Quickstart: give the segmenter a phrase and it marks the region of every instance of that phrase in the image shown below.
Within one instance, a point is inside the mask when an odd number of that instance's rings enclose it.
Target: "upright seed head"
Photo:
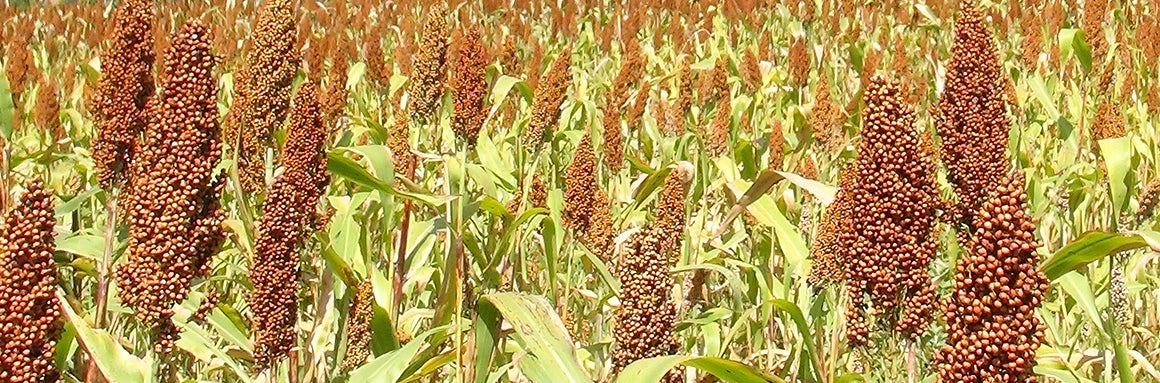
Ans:
[[[538,85],[535,92],[535,97],[531,106],[532,115],[521,141],[531,149],[538,147],[555,128],[560,117],[562,105],[572,81],[572,75],[570,71],[571,61],[571,47],[566,47],[559,54],[551,66],[545,78]]]
[[[117,267],[114,274],[122,303],[136,311],[137,321],[153,330],[156,353],[169,354],[178,334],[172,322],[173,306],[185,300],[194,278],[205,277],[211,270],[211,260],[224,238],[221,226],[225,216],[218,203],[225,177],[212,173],[222,157],[218,119],[216,79],[212,76],[216,58],[210,51],[211,41],[208,28],[199,21],[190,19],[174,37],[165,55],[165,70],[159,81],[159,92],[150,103],[150,120],[135,153],[131,183],[124,198],[129,226],[127,261]]]
[[[367,75],[371,80],[375,86],[381,89],[389,85],[390,73],[391,69],[387,64],[382,44],[383,35],[381,26],[376,25],[367,33],[363,34],[362,47],[367,70]]]
[[[679,75],[677,93],[677,99],[672,109],[672,113],[675,117],[675,122],[673,127],[677,130],[683,131],[684,127],[685,118],[691,110],[692,104],[692,96],[693,73],[688,58],[682,59]]]
[[[839,175],[839,189],[833,201],[826,208],[811,248],[812,267],[807,282],[813,287],[822,287],[843,281],[846,263],[845,250],[852,244],[848,241],[854,238],[848,233],[851,218],[855,208],[853,197],[858,186],[858,171],[855,167],[857,163],[852,163]]]
[[[413,119],[421,123],[426,123],[433,118],[440,104],[446,75],[445,63],[449,40],[449,30],[446,18],[448,10],[444,3],[435,3],[428,12],[414,69],[410,80],[408,109]]]
[[[676,310],[671,297],[673,280],[670,272],[671,264],[670,257],[662,247],[659,230],[647,228],[631,236],[622,247],[618,273],[622,286],[619,298],[620,306],[616,312],[613,335],[615,339],[613,350],[614,371],[620,371],[633,362],[642,359],[675,354],[678,346],[674,333]],[[679,382],[681,377],[674,371],[666,375],[665,382]]]
[[[27,190],[17,205],[5,214],[3,223],[4,233],[0,238],[0,357],[0,369],[4,375],[0,380],[7,382],[57,382],[61,377],[54,364],[57,343],[63,331],[61,304],[56,293],[59,275],[53,260],[55,220],[51,195],[38,179],[27,182]]]
[[[331,129],[337,129],[338,119],[343,116],[347,101],[348,92],[346,85],[348,80],[349,62],[344,48],[351,42],[339,33],[337,42],[330,49],[331,62],[326,85],[320,97],[324,125]]]
[[[785,141],[783,128],[780,120],[774,119],[770,124],[770,131],[768,137],[768,170],[781,170],[785,155]]]
[[[37,95],[36,107],[34,111],[34,120],[37,127],[48,134],[53,145],[65,139],[67,135],[60,120],[60,103],[58,97],[59,91],[57,87],[57,82],[42,74],[39,83],[39,89]]]
[[[955,214],[960,224],[970,226],[975,212],[993,186],[1009,169],[1006,153],[1009,125],[1009,118],[1005,112],[1004,82],[991,32],[984,26],[982,17],[970,0],[962,3],[960,17],[956,20],[950,61],[947,65],[946,85],[939,101],[939,111],[936,115],[936,127],[942,142],[941,158],[947,169],[947,178],[959,201]]]
[[[827,150],[833,151],[839,148],[845,141],[845,132],[841,128],[841,122],[840,111],[831,98],[829,78],[822,72],[819,76],[819,80],[814,89],[814,104],[810,114],[809,123],[814,133],[815,139]]]
[[[663,251],[674,250],[673,254],[678,252],[686,226],[686,215],[685,211],[687,187],[693,178],[693,169],[690,163],[684,162],[674,165],[666,178],[657,203],[653,226],[656,230],[655,234],[658,238],[660,247]]]
[[[294,107],[291,113],[291,126],[282,155],[284,171],[275,181],[263,207],[260,232],[256,241],[254,261],[251,267],[251,280],[254,287],[248,302],[254,313],[253,328],[256,333],[255,366],[259,371],[269,368],[286,356],[295,343],[295,327],[298,310],[299,253],[308,237],[311,222],[317,222],[316,209],[329,179],[324,160],[324,149],[326,134],[322,119],[316,85],[308,80],[302,85],[294,99]]]
[[[848,321],[859,325],[849,327],[848,337],[851,343],[858,345],[868,342],[868,327],[860,325],[880,322],[911,338],[917,337],[925,330],[935,303],[928,268],[937,248],[937,242],[933,241],[936,209],[939,203],[932,155],[923,138],[915,128],[915,111],[905,102],[899,83],[875,77],[864,94],[863,126],[862,139],[854,166],[859,187],[851,189],[850,199],[857,208],[842,225],[847,227],[840,240],[849,244],[842,256],[848,295],[853,307],[847,314]]]
[[[266,168],[264,158],[266,150],[270,145],[271,133],[284,122],[289,105],[293,79],[298,69],[300,59],[296,50],[296,33],[293,0],[266,0],[259,12],[252,36],[251,49],[246,58],[246,63],[236,75],[234,102],[231,106],[225,129],[227,143],[235,146],[242,187],[248,192],[258,192],[264,189]]]
[[[789,62],[790,76],[794,84],[798,87],[803,87],[807,84],[810,65],[809,55],[804,37],[795,37],[789,48],[789,54],[788,58]]]
[[[90,101],[97,132],[91,144],[92,155],[97,168],[99,185],[106,189],[125,184],[134,146],[144,130],[147,122],[146,103],[154,92],[153,69],[154,60],[152,22],[153,18],[152,2],[148,0],[129,0],[121,3],[114,14],[114,25],[110,43],[102,53],[101,62],[102,72]]]
[[[1039,245],[1034,236],[1035,226],[1030,217],[1022,174],[1014,174],[1000,179],[973,216],[977,230],[958,259],[954,284],[951,295],[945,300],[947,344],[934,357],[941,381],[972,382],[1035,382],[1036,351],[1043,340],[1045,327],[1036,313],[1049,286],[1046,276],[1037,268],[1039,258],[1035,250]]]
[[[30,48],[31,41],[34,30],[34,25],[32,20],[26,17],[19,17],[17,21],[16,33],[12,36],[12,41],[8,42],[5,48],[5,71],[14,103],[19,103],[26,88],[27,83],[35,70],[35,65]]]
[[[341,370],[350,371],[367,361],[371,354],[370,343],[372,339],[372,321],[374,314],[374,299],[372,283],[368,280],[360,284],[357,289],[357,293],[350,305],[347,328],[348,344],[347,350],[341,365]]]
[[[731,149],[730,144],[730,135],[732,120],[732,115],[731,102],[727,99],[723,99],[718,104],[714,118],[711,123],[711,128],[703,138],[706,152],[711,155],[716,156],[724,155]]]
[[[1138,197],[1139,201],[1138,207],[1136,211],[1136,216],[1138,221],[1143,221],[1152,217],[1154,213],[1155,208],[1160,200],[1160,177],[1156,177],[1150,180]]]
[[[451,126],[458,136],[466,141],[468,145],[474,145],[477,139],[487,114],[485,103],[487,94],[486,69],[490,62],[489,52],[484,46],[482,40],[482,31],[476,26],[469,28],[462,33],[457,49],[456,62],[451,81],[454,104],[454,112],[451,122]]]
[[[605,96],[603,123],[603,140],[604,160],[612,170],[617,171],[623,167],[623,144],[624,138],[620,123],[622,112],[628,102],[630,88],[638,83],[643,73],[643,64],[638,45],[632,44],[626,46],[626,50],[621,68],[613,81],[611,89]]]

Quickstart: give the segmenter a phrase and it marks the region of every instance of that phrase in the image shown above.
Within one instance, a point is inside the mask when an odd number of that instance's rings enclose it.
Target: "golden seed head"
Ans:
[[[231,106],[225,129],[226,142],[235,147],[242,186],[247,192],[259,192],[265,188],[266,165],[263,157],[270,144],[271,133],[284,122],[289,106],[293,79],[298,69],[300,59],[296,47],[296,25],[292,0],[266,0],[259,12],[252,36],[251,48],[246,57],[246,63],[236,75],[234,102]]]
[[[51,193],[45,190],[40,180],[31,180],[26,185],[27,190],[18,203],[4,215],[3,233],[0,237],[0,357],[0,368],[5,382],[57,382],[61,374],[56,370],[54,360],[57,344],[63,332],[63,321],[60,303],[56,293],[59,276],[53,257],[55,220]]]
[[[1000,68],[993,36],[985,26],[981,15],[970,2],[964,2],[960,17],[955,21],[954,36],[950,61],[947,65],[946,84],[939,101],[939,109],[936,115],[936,127],[942,142],[941,158],[947,169],[947,179],[952,186],[959,201],[955,214],[959,223],[970,225],[972,213],[976,211],[990,189],[1009,169],[1006,149],[1010,119],[1005,112],[1004,79]]]
[[[158,82],[159,92],[150,102],[150,120],[133,159],[133,177],[124,197],[129,227],[126,261],[117,267],[114,273],[122,303],[136,311],[137,321],[153,330],[156,351],[168,354],[177,336],[177,330],[171,320],[174,305],[184,301],[193,280],[209,274],[212,255],[216,253],[224,237],[221,226],[225,215],[218,204],[225,177],[212,173],[222,157],[218,119],[216,79],[212,76],[216,58],[210,51],[211,41],[209,29],[199,21],[190,19],[174,37],[165,55],[165,69]]]
[[[153,67],[154,60],[152,22],[153,18],[152,2],[148,0],[131,0],[122,2],[115,13],[111,41],[102,53],[101,60],[102,72],[91,100],[91,108],[98,132],[90,145],[98,171],[98,181],[105,190],[126,183],[126,173],[133,155],[133,147],[147,125],[146,103],[154,92]]]
[[[1043,339],[1045,327],[1036,312],[1050,283],[1038,268],[1039,258],[1035,250],[1039,245],[1034,237],[1035,227],[1029,214],[1023,178],[1020,173],[1000,178],[973,216],[976,229],[957,261],[955,279],[951,294],[943,304],[946,317],[947,345],[937,352],[934,357],[941,381],[980,382],[1019,382],[1034,381],[1035,354]]]
[[[487,96],[486,68],[490,62],[489,52],[483,44],[482,37],[482,32],[479,27],[471,27],[461,34],[461,39],[458,43],[455,67],[452,74],[451,87],[453,93],[454,107],[451,125],[456,134],[470,145],[474,145],[477,139],[487,114],[487,108],[485,104]]]
[[[412,119],[421,123],[426,123],[431,120],[438,109],[442,97],[446,72],[446,56],[449,44],[449,29],[447,19],[448,8],[442,3],[435,3],[428,12],[419,47],[419,51],[414,63],[415,67],[410,80],[408,108]]]
[[[248,302],[253,312],[253,327],[256,334],[255,365],[258,370],[265,370],[286,356],[295,343],[294,330],[299,306],[297,296],[298,289],[300,254],[313,223],[318,222],[317,207],[330,177],[326,169],[324,150],[326,131],[322,119],[316,85],[309,80],[304,82],[295,97],[291,117],[291,125],[282,154],[283,172],[274,182],[264,204],[259,233],[255,245],[255,253],[250,275],[253,286]]]
[[[842,261],[846,288],[852,307],[848,312],[847,320],[860,325],[850,327],[847,335],[851,343],[859,345],[867,342],[869,324],[880,322],[909,337],[915,337],[924,332],[932,314],[935,302],[928,267],[937,250],[937,243],[934,239],[936,220],[935,215],[939,200],[932,157],[915,125],[916,116],[913,107],[906,103],[899,83],[875,76],[864,93],[863,125],[862,136],[854,166],[859,187],[850,189],[850,203],[858,208],[841,225],[846,227],[839,240],[848,245],[838,259]]]
[[[532,115],[521,140],[531,151],[545,141],[555,128],[560,117],[562,105],[572,81],[572,75],[570,71],[571,61],[571,47],[566,47],[559,54],[551,66],[544,79],[537,86],[533,102],[531,106]]]
[[[646,229],[631,236],[623,246],[617,273],[622,284],[619,307],[616,312],[614,327],[613,365],[616,372],[637,360],[674,354],[678,347],[673,331],[676,318],[676,309],[671,299],[672,283],[670,257],[663,251],[657,230]],[[665,381],[677,381],[671,372]]]

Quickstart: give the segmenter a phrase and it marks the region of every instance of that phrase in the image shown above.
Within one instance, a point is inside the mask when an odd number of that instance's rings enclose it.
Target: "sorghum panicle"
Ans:
[[[547,73],[537,87],[531,108],[532,115],[521,140],[529,149],[538,147],[556,127],[561,114],[561,107],[572,81],[572,75],[570,71],[571,61],[571,47],[566,47],[557,57]]]
[[[675,354],[679,346],[674,335],[676,310],[671,297],[673,281],[670,271],[672,264],[661,244],[660,231],[647,228],[635,234],[624,243],[617,272],[623,287],[619,295],[620,305],[616,312],[613,335],[615,340],[613,351],[614,370],[619,372],[636,360]],[[669,372],[663,381],[675,383],[681,381],[679,373]]]
[[[350,305],[347,328],[348,346],[340,368],[345,371],[351,370],[366,362],[371,354],[370,343],[372,335],[371,321],[374,315],[374,303],[373,287],[371,281],[365,281],[358,286],[356,295]]]
[[[955,280],[951,295],[945,300],[947,344],[934,357],[941,380],[969,383],[998,382],[1035,382],[1036,353],[1044,336],[1045,327],[1038,317],[1036,312],[1049,285],[1047,278],[1038,268],[1039,258],[1035,249],[1040,245],[1034,237],[1035,225],[1030,218],[1022,174],[1000,178],[974,216],[976,231],[957,262]]]
[[[4,233],[0,238],[0,382],[57,382],[61,377],[54,364],[57,343],[63,331],[61,304],[57,297],[58,272],[53,258],[55,222],[52,197],[39,180],[27,182],[27,190],[18,203],[4,215]]]
[[[451,125],[454,132],[469,145],[474,145],[477,139],[487,114],[485,106],[487,91],[486,68],[490,62],[489,51],[484,47],[482,39],[482,30],[477,26],[466,29],[461,35],[461,39],[458,43],[455,65],[450,83],[453,94],[454,107]]]
[[[297,322],[298,308],[299,253],[305,244],[311,225],[317,218],[317,206],[329,179],[324,160],[324,148],[326,133],[322,120],[316,86],[308,80],[302,85],[294,99],[294,106],[291,112],[291,126],[282,155],[284,171],[275,181],[263,207],[260,230],[255,246],[255,254],[250,274],[254,289],[249,297],[249,304],[254,313],[253,327],[256,334],[255,367],[260,371],[271,367],[286,356],[295,343],[294,327]]]
[[[850,244],[844,256],[846,288],[853,309],[847,312],[848,321],[854,323],[875,323],[871,319],[879,320],[907,336],[914,337],[924,332],[934,304],[928,267],[937,250],[930,238],[934,233],[939,196],[936,187],[933,159],[915,125],[916,116],[913,107],[905,103],[900,84],[876,76],[864,94],[863,131],[855,166],[860,187],[852,189],[851,201],[858,208],[843,225],[848,228],[841,240]],[[865,327],[851,327],[848,336],[852,344],[865,344],[868,340]],[[902,320],[898,318],[900,308],[905,311]]]
[[[114,15],[114,27],[110,44],[101,54],[102,73],[91,99],[91,107],[97,132],[91,144],[91,150],[98,173],[98,180],[101,187],[107,189],[127,183],[126,178],[135,145],[147,123],[147,101],[154,93],[153,67],[154,61],[152,22],[153,18],[152,2],[148,0],[129,0],[121,3]]]
[[[259,12],[251,39],[251,51],[247,54],[245,63],[236,76],[234,98],[225,127],[226,142],[235,147],[242,186],[247,192],[260,192],[266,187],[266,167],[264,159],[271,135],[284,121],[289,107],[292,82],[299,66],[300,57],[295,49],[296,30],[293,0],[266,0]]]
[[[785,140],[783,128],[780,120],[774,119],[770,124],[770,131],[768,137],[768,170],[782,170],[782,166],[785,156]]]
[[[447,6],[442,3],[435,3],[428,12],[422,35],[419,51],[414,63],[415,67],[411,76],[408,90],[409,96],[408,109],[412,119],[421,123],[428,123],[437,111],[442,97],[446,72],[446,56],[449,44],[449,30],[447,20]]]
[[[208,29],[201,21],[191,20],[175,36],[165,56],[165,70],[159,81],[159,92],[150,103],[150,119],[133,161],[133,176],[125,198],[129,228],[126,262],[117,267],[114,274],[122,303],[135,310],[138,321],[153,329],[156,353],[169,353],[178,333],[171,320],[174,305],[184,301],[195,278],[209,274],[212,255],[216,253],[224,237],[221,226],[225,216],[218,203],[225,177],[212,174],[222,155],[218,120],[216,79],[212,73],[216,59],[209,49],[211,42]]]
[[[855,167],[857,163],[852,163],[839,174],[839,188],[834,199],[824,212],[815,238],[811,247],[812,266],[807,281],[811,286],[822,287],[835,283],[839,283],[844,280],[845,249],[849,247],[852,237],[846,233],[855,205],[852,197],[855,193],[854,189],[858,188],[858,172]]]
[[[1009,169],[1006,150],[1010,120],[1006,113],[1003,93],[1004,85],[993,36],[983,23],[982,16],[970,1],[963,1],[959,19],[955,23],[951,57],[947,67],[946,83],[939,102],[939,110],[936,114],[936,127],[942,142],[940,156],[947,169],[947,178],[959,201],[955,214],[959,223],[969,226],[973,220],[971,216],[978,208],[991,188]]]
[[[730,144],[730,135],[732,120],[732,111],[730,99],[722,99],[718,104],[714,118],[711,123],[711,127],[707,133],[703,138],[706,152],[711,155],[716,156],[724,155],[731,149]]]

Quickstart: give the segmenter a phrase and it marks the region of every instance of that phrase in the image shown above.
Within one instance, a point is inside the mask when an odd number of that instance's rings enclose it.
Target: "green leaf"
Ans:
[[[10,141],[13,129],[13,124],[15,107],[9,83],[6,77],[5,73],[0,73],[0,137],[6,142]]]
[[[778,172],[767,170],[760,172],[757,178],[749,187],[723,220],[718,230],[712,237],[718,237],[724,233],[728,228],[730,223],[738,216],[751,204],[766,193],[778,182],[785,178]]]
[[[773,171],[783,177],[787,180],[808,192],[815,197],[824,205],[829,205],[834,199],[838,188],[836,187],[824,184],[815,180],[807,179],[794,173],[778,171]]]
[[[128,352],[105,330],[96,330],[91,328],[84,318],[77,314],[68,303],[60,304],[64,309],[67,318],[76,330],[81,345],[93,360],[99,370],[109,383],[140,383],[153,382],[150,363],[134,356]],[[58,290],[58,300],[66,302],[63,292]]]
[[[676,355],[645,359],[639,360],[627,366],[619,375],[615,381],[617,383],[644,383],[661,382],[668,372],[679,365],[691,367],[707,372],[724,382],[735,383],[784,383],[784,380],[770,375],[757,368],[735,361],[713,357],[700,357]]]
[[[1047,86],[1042,77],[1035,75],[1030,75],[1027,79],[1028,84],[1036,98],[1046,110],[1048,117],[1053,120],[1060,118],[1060,112],[1053,99],[1050,92],[1047,90]]]
[[[347,81],[345,85],[345,89],[351,89],[356,84],[365,76],[366,68],[366,64],[363,62],[356,62],[349,68],[348,72]]]
[[[104,237],[90,234],[75,234],[62,237],[56,240],[56,250],[96,260],[101,259],[104,252]]]
[[[398,382],[423,344],[425,339],[438,332],[447,330],[447,326],[441,326],[425,332],[416,337],[404,346],[397,350],[382,355],[350,372],[350,382],[382,383],[394,383]]]
[[[1131,250],[1148,246],[1147,242],[1140,236],[1096,231],[1092,231],[1083,234],[1078,238],[1062,248],[1041,264],[1040,270],[1044,272],[1049,279],[1055,280],[1072,271],[1080,269],[1090,263],[1112,254],[1124,251]]]
[[[480,299],[479,305],[491,305],[513,326],[515,339],[530,354],[520,359],[521,370],[534,382],[543,383],[565,382],[570,383],[588,383],[593,381],[580,366],[573,344],[561,320],[552,306],[544,297],[524,294],[503,292],[483,295]],[[542,376],[534,371],[546,372]]]
[[[1105,340],[1108,335],[1102,331],[1105,328],[1104,323],[1100,316],[1101,312],[1096,304],[1094,295],[1091,289],[1088,279],[1077,273],[1066,273],[1054,282],[1060,285],[1063,289],[1076,303],[1084,312],[1093,325],[1097,328]]]
[[[1112,196],[1112,200],[1117,212],[1127,208],[1128,175],[1132,168],[1132,151],[1131,137],[1121,137],[1099,140],[1100,153],[1104,160],[1107,168],[1107,174]]]

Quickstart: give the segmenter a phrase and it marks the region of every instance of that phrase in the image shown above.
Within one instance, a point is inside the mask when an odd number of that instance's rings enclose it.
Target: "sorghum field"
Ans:
[[[698,382],[1160,382],[1160,232],[1154,215],[1160,192],[1160,0],[609,1],[203,0],[34,1],[0,0],[0,212],[0,382],[464,382],[609,383]]]

